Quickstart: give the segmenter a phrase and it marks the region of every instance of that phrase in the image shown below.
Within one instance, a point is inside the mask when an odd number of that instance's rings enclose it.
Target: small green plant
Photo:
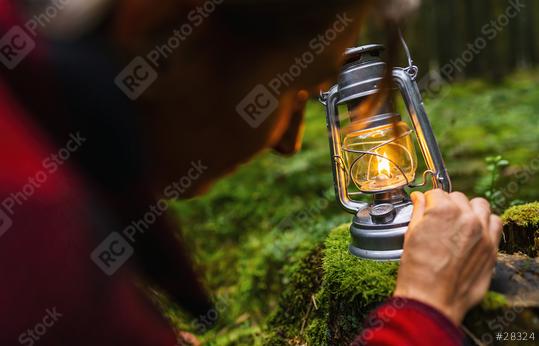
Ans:
[[[503,204],[507,203],[505,196],[503,192],[500,188],[500,182],[502,175],[503,169],[509,165],[509,161],[504,159],[501,155],[496,156],[486,157],[487,171],[490,176],[490,182],[489,189],[485,192],[485,196],[489,201],[494,209],[504,208]]]
[[[487,174],[480,179],[475,186],[475,191],[486,198],[490,202],[492,210],[497,213],[500,213],[509,207],[525,203],[524,201],[517,199],[514,187],[517,186],[516,190],[518,193],[518,179],[514,174],[504,178],[503,172],[505,168],[509,166],[510,162],[502,157],[503,156],[498,155],[496,156],[490,156],[485,159]]]
[[[500,155],[495,156],[490,156],[485,159],[487,174],[478,181],[475,190],[489,201],[493,210],[497,212],[500,212],[506,208],[508,203],[507,198],[501,185],[502,175],[503,169],[509,165],[509,161],[505,159]]]

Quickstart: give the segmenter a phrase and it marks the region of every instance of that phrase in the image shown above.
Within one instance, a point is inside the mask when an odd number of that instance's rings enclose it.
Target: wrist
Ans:
[[[414,300],[429,306],[433,308],[442,314],[448,319],[456,326],[460,325],[464,316],[464,314],[458,304],[452,304],[444,303],[444,299],[435,298],[437,297],[432,294],[420,292],[414,292],[413,290],[409,290],[397,288],[394,293],[392,297],[399,297]]]

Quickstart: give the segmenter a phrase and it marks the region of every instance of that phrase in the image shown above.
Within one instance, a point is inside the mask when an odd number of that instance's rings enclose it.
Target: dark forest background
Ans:
[[[471,77],[482,77],[497,83],[516,69],[528,68],[539,64],[539,1],[535,0],[423,0],[419,12],[409,19],[403,29],[415,62],[421,69],[420,77],[429,72],[436,72],[446,64],[460,60],[465,62],[465,66],[444,78],[460,80]],[[385,43],[384,33],[374,25],[369,25],[361,43],[374,42]],[[473,59],[468,63],[464,58],[467,50],[473,54]]]

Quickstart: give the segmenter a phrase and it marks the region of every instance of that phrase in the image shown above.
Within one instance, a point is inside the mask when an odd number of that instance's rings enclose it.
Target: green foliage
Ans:
[[[509,165],[509,161],[502,158],[499,154],[498,156],[490,156],[485,159],[487,174],[477,181],[475,191],[484,195],[490,203],[493,210],[498,212],[502,210],[507,206],[508,202],[500,186],[501,182],[502,170]]]
[[[536,171],[539,164],[539,119],[536,115],[539,108],[539,74],[528,71],[511,76],[503,83],[496,86],[477,80],[446,86],[436,98],[426,100],[426,108],[452,180],[454,189],[472,194],[479,178],[490,175],[484,163],[484,158],[490,156],[501,156],[512,164],[503,169],[503,173],[499,180],[498,188],[503,191],[507,201],[518,199],[525,201],[535,201],[539,193],[539,176]],[[520,172],[527,172],[526,177],[522,176]]]
[[[261,332],[258,326],[251,326],[248,324],[240,324],[231,326],[234,328],[224,329],[218,334],[213,336],[205,341],[204,345],[211,346],[242,346],[246,345],[253,346],[261,346]]]

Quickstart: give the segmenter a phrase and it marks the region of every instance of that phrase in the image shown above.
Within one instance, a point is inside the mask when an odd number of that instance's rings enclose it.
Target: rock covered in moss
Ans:
[[[531,203],[512,207],[506,210],[502,216],[504,223],[503,239],[500,244],[500,249],[505,252],[510,253],[521,252],[529,256],[534,257],[539,256],[539,202]]]

